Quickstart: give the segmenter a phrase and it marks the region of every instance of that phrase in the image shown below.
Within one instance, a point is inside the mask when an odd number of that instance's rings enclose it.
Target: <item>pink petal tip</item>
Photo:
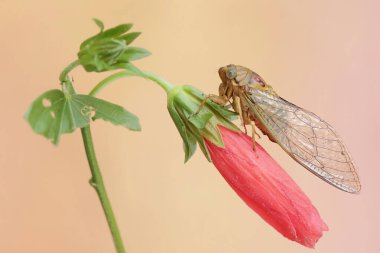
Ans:
[[[223,127],[219,126],[220,131],[222,135],[225,147],[221,148],[214,145],[211,141],[205,140],[208,149],[213,162],[216,167],[228,183],[250,208],[256,212],[268,223],[284,236],[305,246],[313,248],[322,235],[328,228],[321,218],[318,212],[309,199],[298,186],[271,156],[256,142],[256,154],[252,148],[252,141],[250,137],[245,134],[235,132]]]

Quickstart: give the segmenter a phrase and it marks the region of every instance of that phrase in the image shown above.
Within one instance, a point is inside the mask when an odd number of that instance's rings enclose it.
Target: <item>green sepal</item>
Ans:
[[[207,123],[213,116],[214,115],[210,112],[202,112],[195,115],[189,115],[188,117],[190,122],[195,126],[200,129],[201,129],[205,128]]]
[[[93,42],[97,40],[101,40],[106,39],[115,38],[125,33],[131,29],[133,25],[134,24],[128,23],[126,24],[122,24],[106,30],[102,31],[96,35],[93,36],[87,39],[81,43],[80,48],[81,49]]]
[[[127,45],[131,44],[137,37],[141,35],[141,32],[132,32],[130,33],[125,34],[127,35],[120,36],[120,39],[124,40]]]
[[[227,119],[232,121],[238,118],[238,114],[234,112],[229,110],[225,107],[219,105],[213,102],[209,99],[207,100],[206,101],[206,106],[208,106],[210,107],[217,112],[218,112],[219,115]],[[185,87],[184,85],[184,90],[199,101],[204,101],[202,100],[206,97],[205,94],[200,91],[192,86],[188,85],[186,85]]]
[[[107,39],[117,37],[129,31],[133,26],[133,24],[131,23],[127,23],[125,24],[121,24],[114,27],[106,30],[102,32],[102,33],[98,35],[98,39]]]
[[[198,143],[199,146],[202,152],[208,161],[211,162],[211,158],[207,148],[206,147],[205,140],[204,142],[204,137],[197,129],[193,124],[189,124],[188,120],[187,122],[185,122],[186,127],[191,130],[188,132],[191,132],[193,137],[195,138]]]
[[[121,125],[135,131],[140,130],[140,125],[137,117],[120,106],[91,96],[65,93],[59,90],[51,90],[44,93],[34,100],[26,114],[25,118],[35,132],[44,136],[55,144],[58,144],[61,135],[67,133],[71,133],[77,128],[81,128],[88,125],[91,119],[102,119],[110,122],[116,125]]]
[[[215,145],[220,147],[224,147],[224,143],[219,130],[217,126],[220,125],[237,132],[240,132],[240,129],[231,122],[239,117],[235,112],[230,111],[219,105],[213,102],[209,99],[207,99],[206,102],[200,112],[197,114],[192,113],[192,114],[188,116],[190,122],[194,122],[194,118],[199,118],[203,114],[207,113],[211,113],[214,117],[211,117],[206,125],[205,129],[200,129],[205,138],[211,141]],[[196,101],[192,104],[193,106],[192,111],[198,111],[200,103],[202,103],[205,98],[205,95],[193,86],[185,85],[182,89]]]
[[[189,133],[185,125],[185,122],[183,122],[177,111],[174,108],[174,104],[173,106],[172,102],[168,101],[168,106],[167,108],[177,128],[183,141],[183,147],[185,154],[185,163],[190,159],[195,152],[196,148],[196,141],[194,137],[193,137],[191,133]]]
[[[218,126],[218,121],[212,111],[203,110],[197,114],[194,113],[198,110],[200,104],[191,97],[180,96],[182,95],[178,95],[176,102],[176,107],[180,114],[183,114],[182,117],[186,118],[188,122],[196,128],[193,134],[198,134],[210,140],[211,142],[220,147],[224,147],[223,140],[219,132]]]
[[[112,39],[108,40],[102,39],[104,40],[97,40],[93,43],[87,47],[82,48],[78,53],[78,57],[80,64],[84,67],[87,72],[91,72],[94,71],[99,72],[106,71],[112,69],[112,65],[118,62],[119,58],[125,51],[127,47],[124,41],[120,40]]]
[[[190,158],[189,153],[190,153],[189,142],[190,136],[195,139],[206,158],[211,161],[210,155],[205,142],[205,138],[218,147],[224,147],[224,143],[218,126],[223,126],[236,132],[240,132],[240,129],[231,122],[239,116],[237,114],[228,110],[224,107],[212,102],[210,99],[206,100],[203,106],[199,112],[198,111],[205,98],[204,94],[192,86],[180,86],[171,90],[168,95],[168,109],[177,127],[184,142],[185,152],[185,162]],[[195,150],[191,149],[191,156]]]
[[[127,62],[142,59],[152,54],[147,50],[143,48],[135,47],[127,47],[125,51],[123,53],[118,59],[118,61],[123,62]]]
[[[224,142],[218,127],[218,123],[217,120],[213,119],[212,118],[210,124],[207,124],[205,128],[202,131],[203,135],[214,144],[219,147],[224,147]]]
[[[103,32],[104,28],[104,23],[100,20],[96,18],[93,18],[93,20],[100,29],[100,32]]]

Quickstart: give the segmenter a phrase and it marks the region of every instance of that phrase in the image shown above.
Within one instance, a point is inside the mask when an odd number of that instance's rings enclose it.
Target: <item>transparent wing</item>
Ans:
[[[344,191],[353,193],[360,191],[361,186],[355,166],[349,153],[345,146],[332,127],[316,115],[293,104],[279,97],[257,89],[251,89],[249,94],[246,95],[249,104],[255,115],[268,131],[272,137],[291,157],[310,171],[332,185]]]

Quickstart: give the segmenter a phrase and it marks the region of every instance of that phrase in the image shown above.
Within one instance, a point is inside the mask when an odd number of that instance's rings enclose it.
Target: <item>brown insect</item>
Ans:
[[[255,125],[272,141],[279,144],[293,159],[314,174],[330,184],[344,191],[352,193],[356,193],[360,191],[361,187],[358,175],[351,157],[347,149],[332,127],[326,122],[316,115],[289,102],[279,96],[259,75],[245,67],[232,64],[219,69],[219,75],[222,81],[219,87],[219,96],[215,95],[208,95],[207,98],[220,105],[225,105],[230,102],[235,112],[239,114],[243,126],[248,125],[252,125],[252,133],[253,147],[255,150]],[[199,112],[203,106],[202,104],[198,111]]]

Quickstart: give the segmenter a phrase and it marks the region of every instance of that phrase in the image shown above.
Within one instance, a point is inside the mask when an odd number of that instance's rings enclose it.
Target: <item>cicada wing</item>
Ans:
[[[351,157],[347,149],[335,131],[330,125],[313,113],[303,109],[279,97],[257,89],[251,89],[250,94],[245,95],[249,105],[255,115],[277,143],[296,161],[313,173],[330,184],[344,191],[354,193],[359,192],[361,187],[358,175]]]

